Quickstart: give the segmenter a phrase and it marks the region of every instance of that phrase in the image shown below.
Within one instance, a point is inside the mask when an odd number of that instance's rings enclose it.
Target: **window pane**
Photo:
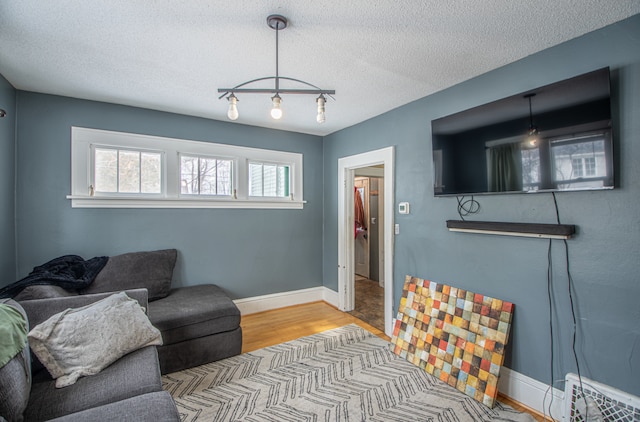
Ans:
[[[583,175],[582,159],[578,158],[574,158],[571,163],[572,165],[572,177],[570,178],[582,177]]]
[[[552,162],[554,166],[554,181],[561,187],[565,189],[579,188],[602,187],[604,178],[606,178],[605,145],[604,139],[593,136],[591,140],[579,141],[565,140],[555,141],[551,143],[551,150]]]
[[[119,156],[118,163],[118,172],[119,176],[118,181],[118,192],[137,193],[140,191],[140,153],[135,151],[127,151],[121,150],[117,152]]]
[[[198,183],[198,157],[181,156],[181,194],[198,194],[199,190]]]
[[[588,176],[596,176],[597,173],[596,168],[596,162],[595,157],[587,157],[584,159],[585,171],[585,175]]]
[[[551,151],[555,170],[555,180],[559,181],[570,180],[577,177],[583,177],[585,174],[585,159],[590,159],[595,173],[589,176],[605,176],[603,167],[602,175],[596,172],[598,160],[604,161],[604,140],[600,139],[599,140],[580,142],[571,142],[567,143],[557,142],[552,143]]]
[[[218,160],[217,165],[217,195],[231,195],[231,161],[227,160]]]
[[[289,166],[285,166],[273,164],[259,163],[249,163],[249,196],[277,197],[289,197],[289,174],[290,170]]]
[[[141,193],[161,193],[161,154],[157,153],[141,153]]]
[[[181,194],[208,195],[231,195],[232,186],[231,177],[232,162],[229,160],[221,160],[213,158],[186,156],[181,156]]]
[[[289,166],[278,166],[278,189],[277,196],[282,197],[289,197]]]
[[[528,191],[538,190],[540,183],[540,157],[539,148],[534,148],[530,149],[521,149],[522,163],[523,190]]]
[[[273,165],[263,165],[263,196],[268,197],[273,197],[277,196],[277,166]]]
[[[200,194],[205,195],[216,195],[216,184],[217,160],[215,159],[200,158],[199,162],[200,170]]]
[[[95,153],[95,166],[94,187],[96,192],[117,192],[117,150],[101,149],[96,148]]]
[[[263,196],[262,185],[263,176],[262,173],[262,164],[250,163],[249,166],[249,196]]]

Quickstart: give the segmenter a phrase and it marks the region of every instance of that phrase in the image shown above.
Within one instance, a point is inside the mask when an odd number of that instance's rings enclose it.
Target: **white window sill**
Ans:
[[[304,205],[306,201],[275,199],[236,199],[184,198],[186,197],[174,198],[159,197],[133,198],[124,198],[120,196],[113,197],[105,196],[88,196],[68,195],[66,198],[71,200],[72,208],[205,208],[252,209],[303,209]]]

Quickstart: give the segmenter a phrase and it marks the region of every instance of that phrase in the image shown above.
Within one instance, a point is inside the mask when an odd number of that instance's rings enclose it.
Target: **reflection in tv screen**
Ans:
[[[435,196],[495,193],[522,193],[579,190],[610,189],[614,187],[613,144],[611,117],[609,69],[605,68],[535,89],[432,121],[432,135],[434,190]]]

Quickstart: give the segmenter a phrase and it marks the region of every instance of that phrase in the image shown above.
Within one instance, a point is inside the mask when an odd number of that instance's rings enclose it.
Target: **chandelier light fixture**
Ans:
[[[532,103],[532,97],[536,96],[536,93],[530,93],[523,96],[527,98],[529,103],[529,118],[530,122],[527,139],[528,146],[533,147],[537,146],[538,142],[538,131],[537,127],[533,124]]]
[[[279,94],[296,94],[319,95],[316,99],[317,109],[316,119],[318,123],[324,123],[326,119],[325,112],[326,97],[334,98],[335,90],[325,90],[302,80],[281,76],[279,74],[278,52],[279,42],[279,32],[287,27],[288,23],[287,19],[283,16],[279,15],[271,15],[267,17],[267,25],[276,32],[276,75],[254,79],[240,84],[232,88],[219,88],[217,93],[221,93],[219,99],[227,98],[229,106],[227,115],[230,120],[237,120],[239,116],[238,107],[238,99],[235,94],[270,94],[272,103],[271,117],[276,120],[281,118],[283,114],[282,105],[282,98]],[[269,80],[274,80],[274,88],[251,88],[245,87],[254,83]],[[294,82],[305,86],[308,88],[300,89],[295,89],[281,88],[280,83],[282,80]]]

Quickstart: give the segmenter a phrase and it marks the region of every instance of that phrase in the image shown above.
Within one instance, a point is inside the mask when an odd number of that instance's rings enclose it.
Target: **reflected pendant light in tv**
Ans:
[[[610,77],[608,67],[521,93],[432,121],[432,147],[434,170],[434,192],[435,196],[498,193],[528,193],[558,191],[612,189],[614,185],[613,150],[613,137],[611,124]]]

